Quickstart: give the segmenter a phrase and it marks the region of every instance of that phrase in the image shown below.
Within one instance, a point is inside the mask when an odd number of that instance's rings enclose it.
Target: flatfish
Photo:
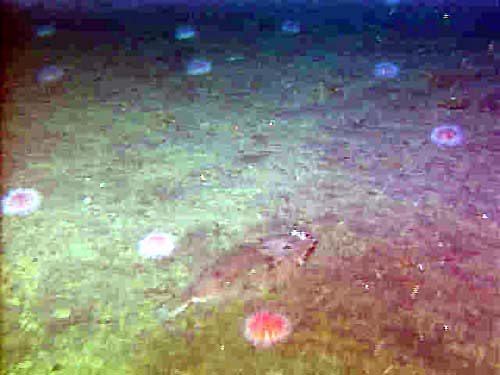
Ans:
[[[313,253],[318,243],[315,237],[306,231],[294,229],[288,233],[273,235],[260,239],[259,243],[250,245],[243,245],[238,253],[221,257],[213,266],[203,272],[188,291],[187,299],[198,298],[221,297],[242,293],[261,283],[265,284],[273,280],[274,275],[284,270],[286,264],[289,269],[301,267]]]

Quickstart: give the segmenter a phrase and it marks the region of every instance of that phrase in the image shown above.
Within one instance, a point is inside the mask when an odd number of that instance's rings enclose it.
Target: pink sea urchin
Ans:
[[[442,125],[433,129],[431,133],[431,141],[435,144],[439,146],[451,147],[460,145],[463,141],[464,136],[462,131],[460,127],[456,125]]]
[[[47,84],[60,81],[63,77],[65,73],[64,74],[64,70],[54,65],[49,65],[45,66],[41,69],[40,70],[37,75],[37,81],[41,84]]]
[[[2,207],[2,211],[3,215],[15,216],[25,216],[31,214],[39,208],[42,200],[41,195],[37,190],[29,188],[18,188],[9,191],[2,199],[1,203]]]
[[[373,71],[374,74],[376,78],[383,79],[390,79],[398,77],[400,71],[399,66],[391,62],[380,62],[376,64],[375,65]]]
[[[200,58],[196,58],[188,62],[187,67],[187,74],[191,76],[195,76],[208,74],[211,73],[212,69],[212,63],[209,61],[205,59]]]
[[[279,314],[266,312],[258,312],[245,319],[244,337],[255,346],[261,348],[267,348],[287,338],[291,332],[291,325],[288,319],[284,316]]]
[[[137,246],[137,251],[139,255],[145,258],[152,259],[157,259],[170,256],[175,248],[175,241],[174,237],[167,233],[157,232],[151,232],[145,236],[142,240],[140,240]]]

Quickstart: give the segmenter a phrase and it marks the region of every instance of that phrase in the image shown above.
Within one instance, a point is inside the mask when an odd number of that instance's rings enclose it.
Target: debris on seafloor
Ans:
[[[481,75],[474,70],[470,69],[443,69],[441,70],[434,70],[429,72],[425,72],[424,74],[428,81],[428,85],[432,88],[445,89],[449,89],[461,83],[476,81],[480,81],[482,79]]]
[[[443,108],[449,110],[463,110],[467,109],[471,106],[471,102],[469,99],[465,98],[459,98],[455,96],[452,96],[448,99],[446,99],[437,103],[438,108]]]

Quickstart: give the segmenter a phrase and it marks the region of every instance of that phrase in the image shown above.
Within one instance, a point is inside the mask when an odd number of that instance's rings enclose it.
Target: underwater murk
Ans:
[[[2,123],[1,260],[1,374],[178,375],[224,374],[303,375],[493,375],[500,372],[500,192],[499,149],[500,73],[498,0],[485,7],[460,5],[452,6],[407,0],[353,1],[324,4],[321,0],[303,3],[201,5],[149,2],[80,2],[76,10],[64,2],[18,2],[6,8],[15,38],[5,38],[7,53]]]

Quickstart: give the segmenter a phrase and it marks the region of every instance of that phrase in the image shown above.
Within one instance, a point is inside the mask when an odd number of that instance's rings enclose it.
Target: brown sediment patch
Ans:
[[[242,162],[246,164],[256,164],[261,162],[268,158],[269,156],[273,154],[273,152],[269,150],[262,150],[260,151],[244,151],[240,153],[238,159]]]
[[[306,106],[302,106],[297,109],[284,109],[278,112],[274,113],[273,118],[280,120],[287,120],[303,116],[314,116],[325,117],[332,112],[335,107],[334,106],[320,105],[310,105]]]
[[[482,99],[480,100],[479,105],[479,111],[483,112],[487,112],[495,114],[496,113],[500,113],[500,89],[497,88],[494,92],[484,95]]]
[[[33,74],[42,63],[39,59],[31,57],[33,53],[28,49],[21,51],[15,51],[16,63],[7,68],[9,73],[4,83],[4,102],[2,106],[1,137],[2,162],[1,175],[2,181],[9,183],[15,174],[16,184],[34,184],[45,179],[47,175],[51,173],[50,168],[43,168],[31,169],[27,167],[30,162],[40,165],[51,162],[51,155],[55,148],[63,139],[63,134],[49,131],[44,127],[43,122],[49,119],[58,107],[64,104],[64,97],[58,93],[44,91],[36,84]]]
[[[464,267],[459,257],[448,261],[454,263],[454,267],[442,267],[441,261],[429,256],[421,255],[417,247],[396,247],[378,244],[359,257],[324,257],[321,265],[304,269],[300,276],[290,281],[279,298],[271,302],[265,301],[253,302],[252,305],[270,306],[285,311],[293,319],[294,331],[299,333],[314,330],[318,323],[318,314],[327,318],[328,329],[343,337],[350,337],[369,348],[369,354],[376,355],[377,350],[384,348],[396,353],[400,365],[410,361],[419,361],[432,374],[468,374],[472,373],[495,374],[498,358],[500,327],[497,322],[500,317],[500,279],[491,267]],[[489,274],[489,283],[479,286],[473,280],[473,276],[464,279],[463,275],[472,275],[477,272]],[[470,258],[465,253],[463,262]],[[455,272],[458,267],[461,271]]]
[[[351,371],[370,374],[390,373],[401,374],[407,373],[441,375],[495,374],[498,366],[498,353],[500,349],[500,278],[498,274],[498,262],[490,258],[498,242],[498,230],[493,223],[470,221],[455,222],[452,216],[437,213],[431,218],[405,226],[401,233],[393,238],[356,237],[335,213],[312,221],[311,227],[320,241],[320,246],[309,262],[301,268],[290,262],[281,262],[278,267],[269,267],[268,259],[253,246],[242,248],[235,254],[223,256],[200,276],[185,297],[217,295],[217,303],[226,304],[236,300],[245,302],[245,311],[252,312],[264,309],[284,313],[291,320],[293,331],[290,340],[283,344],[283,350],[294,354],[294,350],[319,352],[341,359]],[[341,250],[352,243],[364,248],[355,255]],[[336,242],[329,235],[330,231],[335,238],[350,233],[349,237]],[[404,372],[416,363],[421,369],[415,372]],[[375,367],[368,371],[364,367],[368,363]]]
[[[92,314],[93,306],[86,306],[84,307],[75,307],[70,310],[68,317],[62,318],[51,318],[46,322],[46,326],[48,334],[52,336],[56,334],[60,333],[68,329],[73,326],[86,324],[90,324],[92,321]],[[99,324],[110,323],[106,321],[95,321]]]
[[[438,88],[443,89],[447,89],[452,87],[458,84],[475,81],[480,81],[482,78],[481,74],[474,70],[462,69],[443,69],[441,70],[434,70],[425,73],[426,78],[427,77],[430,87]]]
[[[63,141],[63,136],[59,133],[48,132],[40,122],[44,117],[48,118],[48,115],[44,115],[42,110],[36,115],[37,105],[31,109],[27,109],[28,105],[19,104],[27,111],[20,114],[18,110],[8,118],[3,119],[2,130],[2,168],[1,175],[2,181],[9,183],[14,177],[17,185],[33,186],[44,180],[52,173],[51,165],[51,155],[59,143]],[[52,188],[50,183],[44,188],[37,188],[45,194],[50,194]],[[30,162],[36,167],[29,167]],[[10,103],[6,105],[14,106],[14,103]]]

